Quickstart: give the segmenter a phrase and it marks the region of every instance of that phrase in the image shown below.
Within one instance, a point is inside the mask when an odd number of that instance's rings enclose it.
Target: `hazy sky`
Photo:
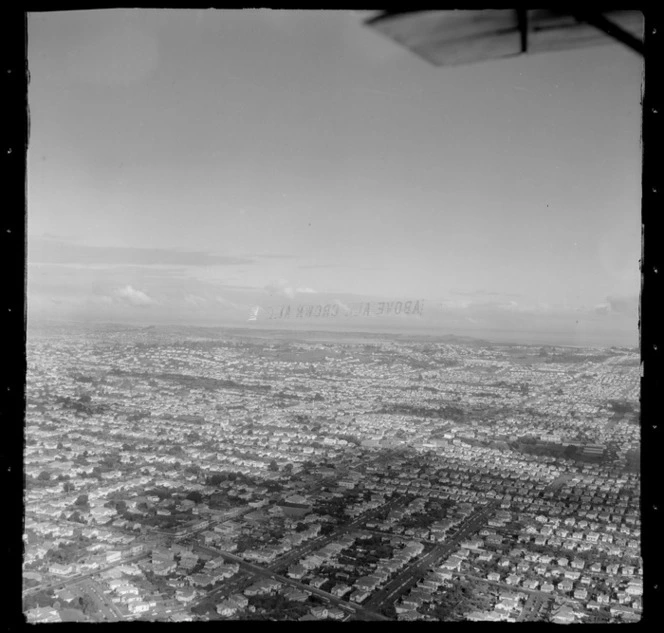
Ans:
[[[246,324],[251,305],[425,299],[424,316],[400,318],[400,326],[470,334],[490,330],[564,333],[570,342],[637,343],[640,240],[640,136],[642,60],[620,44],[449,68],[436,68],[363,25],[364,14],[351,12],[109,10],[29,15],[28,23],[31,133],[28,154],[28,316],[151,323]]]

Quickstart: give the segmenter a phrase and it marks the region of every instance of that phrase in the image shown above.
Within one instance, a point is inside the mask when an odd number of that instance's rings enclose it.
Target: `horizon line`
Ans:
[[[558,335],[569,336],[568,332],[553,332],[545,333],[533,332],[516,340],[500,340],[494,337],[500,332],[517,336],[523,331],[497,328],[484,330],[488,335],[469,330],[457,330],[442,332],[428,330],[412,331],[377,329],[373,330],[351,329],[323,329],[317,328],[297,330],[283,327],[266,327],[254,326],[250,323],[211,325],[179,322],[161,323],[141,323],[126,321],[91,321],[71,319],[26,319],[26,335],[30,328],[52,325],[83,325],[89,328],[115,326],[137,329],[178,328],[193,328],[211,330],[239,330],[249,335],[253,333],[275,333],[295,336],[310,333],[336,335],[360,335],[423,338],[460,338],[475,342],[483,342],[496,345],[511,345],[557,347],[580,349],[586,348],[597,349],[608,349],[613,348],[635,350],[640,350],[640,340],[633,344],[615,343],[597,343],[581,345],[577,343],[551,343],[550,336]],[[535,343],[532,339],[541,339]]]

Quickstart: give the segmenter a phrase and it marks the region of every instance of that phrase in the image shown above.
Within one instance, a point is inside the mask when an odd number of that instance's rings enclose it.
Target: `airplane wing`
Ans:
[[[643,12],[631,10],[561,12],[548,10],[507,10],[437,10],[387,11],[365,21],[369,27],[397,42],[436,66],[452,66],[531,53],[565,50],[605,44],[618,41],[643,55]]]

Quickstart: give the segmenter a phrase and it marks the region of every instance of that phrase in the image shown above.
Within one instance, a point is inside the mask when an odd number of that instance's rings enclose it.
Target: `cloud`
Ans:
[[[639,301],[638,296],[608,296],[606,300],[611,312],[626,314],[632,314],[638,312]]]
[[[481,291],[475,292],[454,292],[450,294],[460,295],[464,297],[477,297],[478,301],[471,298],[455,299],[443,299],[440,304],[441,309],[445,312],[458,312],[462,311],[478,315],[517,313],[532,314],[538,314],[554,312],[557,309],[548,304],[542,303],[529,303],[519,302],[512,300],[507,301],[503,300],[481,300],[482,297],[495,296],[503,297],[518,296],[505,293],[492,293]]]
[[[445,311],[450,310],[455,310],[464,309],[468,308],[471,304],[468,300],[455,300],[445,299],[440,303],[440,307]]]
[[[514,298],[523,296],[517,293],[492,292],[484,290],[474,290],[472,291],[451,291],[450,294],[459,296],[478,297],[509,297]]]
[[[335,299],[334,303],[344,310],[346,312],[350,312],[350,307],[344,303],[340,300],[339,299]]]
[[[602,315],[612,314],[625,315],[634,315],[638,314],[639,302],[638,296],[634,295],[629,296],[607,296],[605,301],[596,305],[592,310],[592,312]]]
[[[272,280],[263,288],[271,295],[285,296],[290,298],[294,297],[295,292],[293,288],[289,285],[288,281],[284,279],[277,280]]]
[[[513,301],[506,302],[487,303],[485,307],[515,312],[531,312],[546,311],[549,307],[543,304],[531,305],[523,305]]]
[[[227,306],[236,309],[242,309],[242,306],[221,296],[216,296],[215,299],[218,303],[224,306]]]
[[[114,298],[121,302],[134,306],[141,307],[152,305],[156,303],[149,295],[142,291],[134,288],[130,285],[128,285],[114,292]]]
[[[294,287],[286,280],[282,278],[269,282],[263,289],[272,295],[282,296],[292,299],[298,294],[316,294],[315,290],[309,287]]]
[[[138,265],[142,266],[153,265],[208,266],[251,264],[253,260],[233,256],[213,255],[206,252],[134,247],[104,247],[70,243],[62,241],[38,239],[33,239],[28,242],[28,263],[65,264],[80,264],[93,265],[97,264],[118,265]]]
[[[201,307],[207,304],[207,300],[205,298],[195,295],[189,294],[185,296],[185,303],[196,308]]]
[[[190,293],[186,294],[183,301],[189,306],[196,308],[207,308],[212,312],[216,310],[218,305],[235,310],[242,310],[247,307],[239,304],[222,296],[203,291],[203,295],[192,294]]]
[[[249,256],[256,257],[272,259],[294,259],[298,257],[298,255],[290,254],[282,254],[256,253]]]

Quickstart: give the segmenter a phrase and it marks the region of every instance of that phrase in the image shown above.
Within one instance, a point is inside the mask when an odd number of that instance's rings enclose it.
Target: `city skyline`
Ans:
[[[28,155],[28,318],[206,325],[246,325],[254,306],[422,299],[427,307],[418,319],[353,321],[353,327],[482,335],[495,330],[541,338],[552,333],[569,344],[637,344],[640,237],[640,89],[643,61],[619,44],[456,68],[436,69],[363,26],[363,12],[340,12],[114,10],[30,15],[28,23],[29,98],[31,133]]]

